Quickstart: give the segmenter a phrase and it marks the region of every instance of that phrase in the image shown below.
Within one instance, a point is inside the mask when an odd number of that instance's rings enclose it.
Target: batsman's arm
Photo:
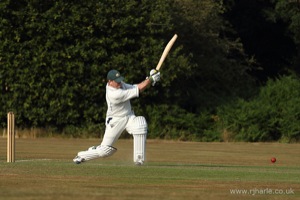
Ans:
[[[151,82],[150,78],[148,78],[146,79],[140,83],[138,84],[137,84],[139,91],[139,92],[143,92],[150,84],[151,86],[152,80]]]
[[[153,87],[159,80],[160,82],[160,72],[154,69],[153,68],[150,72],[150,77],[148,77],[143,81],[141,83],[137,84],[139,91],[139,92],[143,92],[151,83]]]

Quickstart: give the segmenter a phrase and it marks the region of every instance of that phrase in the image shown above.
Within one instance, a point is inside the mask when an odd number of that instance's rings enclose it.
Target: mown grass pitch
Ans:
[[[111,157],[87,162],[79,165],[73,164],[72,160],[76,153],[98,143],[98,139],[57,139],[53,138],[33,139],[16,139],[16,163],[6,163],[6,139],[0,138],[0,198],[5,200],[18,199],[26,200],[31,199],[87,199],[91,200],[120,199],[136,200],[147,199],[187,200],[194,199],[295,199],[300,199],[300,144],[258,143],[207,143],[148,140],[147,145],[147,163],[141,167],[133,165],[132,158],[132,140],[119,140],[116,145],[118,152]],[[275,165],[269,161],[273,156],[277,158]]]

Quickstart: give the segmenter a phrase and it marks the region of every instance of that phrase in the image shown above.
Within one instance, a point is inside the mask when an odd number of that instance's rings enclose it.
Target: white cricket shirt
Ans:
[[[132,113],[131,102],[130,104],[130,99],[134,98],[139,97],[139,90],[137,86],[138,85],[132,85],[121,82],[121,88],[114,88],[110,86],[107,83],[106,88],[106,99],[108,108],[107,109],[107,117],[121,117],[126,116]]]

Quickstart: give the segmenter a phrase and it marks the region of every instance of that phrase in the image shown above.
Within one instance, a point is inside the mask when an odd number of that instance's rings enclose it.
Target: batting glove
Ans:
[[[153,69],[151,69],[150,73],[150,77],[158,72],[157,70]]]
[[[159,72],[155,70],[155,73],[152,73],[151,77],[150,75],[150,78],[152,82],[152,86],[156,86],[155,85],[159,80],[160,82],[160,72]],[[151,72],[150,73],[151,75]]]

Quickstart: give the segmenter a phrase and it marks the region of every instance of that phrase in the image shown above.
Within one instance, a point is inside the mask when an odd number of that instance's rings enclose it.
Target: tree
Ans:
[[[136,83],[144,80],[151,68],[155,67],[166,44],[176,32],[179,36],[162,67],[162,82],[155,87],[142,94],[148,98],[140,98],[134,101],[137,115],[141,109],[146,113],[158,113],[158,116],[147,116],[150,123],[159,120],[165,113],[159,111],[172,110],[164,119],[161,128],[168,127],[174,132],[181,131],[186,134],[206,127],[207,118],[203,117],[200,121],[196,120],[203,110],[213,111],[217,106],[239,96],[245,96],[249,91],[252,81],[248,73],[251,68],[245,55],[241,43],[229,34],[232,30],[222,18],[224,8],[222,4],[212,0],[199,1],[195,0],[176,1],[172,0],[154,0],[150,2],[146,0],[131,0],[125,1],[113,0],[65,1],[67,0],[49,1],[36,0],[28,1],[5,0],[0,3],[0,42],[0,73],[2,90],[0,115],[3,127],[7,110],[14,110],[17,114],[17,124],[26,127],[56,127],[60,130],[65,130],[69,127],[87,127],[103,123],[106,109],[105,96],[106,74],[111,68],[116,68],[122,72],[128,83]],[[201,122],[205,126],[198,126]]]
[[[2,91],[1,100],[1,119],[4,119],[8,110],[13,110],[18,114],[17,123],[26,126],[53,126],[64,127],[70,125],[78,126],[88,123],[98,123],[102,121],[106,110],[104,92],[107,71],[113,68],[118,68],[126,77],[127,81],[133,83],[143,80],[149,70],[156,65],[164,46],[164,41],[172,35],[172,26],[154,26],[162,21],[168,24],[171,18],[167,13],[170,5],[161,0],[154,1],[150,4],[146,1],[137,1],[133,0],[127,1],[109,0],[103,1],[91,0],[86,2],[76,1],[21,1],[7,0],[1,2],[0,7],[0,35],[1,39],[0,50],[0,70]],[[167,79],[164,84],[168,84],[173,79]],[[148,92],[150,96],[154,92]]]
[[[189,68],[184,71],[171,87],[179,88],[184,83],[186,90],[176,91],[177,96],[184,96],[184,98],[171,97],[174,99],[179,99],[181,104],[188,110],[198,113],[206,109],[212,110],[217,106],[228,101],[233,98],[240,96],[246,97],[250,92],[253,85],[253,81],[249,74],[252,69],[250,61],[243,52],[243,47],[239,40],[231,34],[232,30],[229,23],[223,19],[223,15],[225,8],[223,4],[215,1],[207,0],[203,1],[191,0],[175,1],[173,11],[175,29],[179,34],[179,39],[183,46],[183,51],[190,57],[192,64]]]
[[[249,56],[253,56],[257,63],[257,70],[251,73],[263,83],[270,77],[275,77],[281,74],[285,74],[288,68],[290,68],[293,62],[293,59],[296,54],[296,46],[293,40],[286,33],[288,25],[283,19],[274,20],[275,13],[274,10],[276,6],[273,0],[266,1],[264,0],[228,0],[224,2],[228,6],[228,10],[224,16],[228,19],[233,26],[241,40],[246,52]]]
[[[299,75],[300,71],[300,67],[299,69],[300,63],[300,1],[298,0],[291,0],[287,1],[283,0],[272,0],[272,1],[275,5],[274,9],[270,10],[268,10],[268,18],[270,22],[277,23],[278,21],[282,21],[287,24],[287,27],[285,31],[285,34],[293,40],[297,48],[297,52],[295,56],[294,61],[291,68],[298,72]]]

